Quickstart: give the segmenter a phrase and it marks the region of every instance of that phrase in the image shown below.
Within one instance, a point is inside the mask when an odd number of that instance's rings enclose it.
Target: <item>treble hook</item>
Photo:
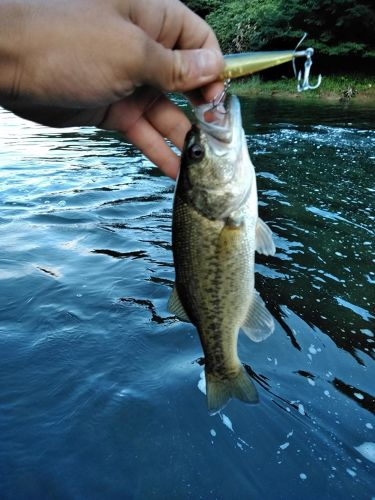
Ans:
[[[315,85],[311,85],[309,81],[309,77],[310,71],[312,64],[312,56],[315,51],[311,48],[306,49],[306,60],[304,64],[304,71],[303,82],[302,79],[302,73],[300,70],[297,77],[298,82],[297,87],[298,93],[307,90],[312,90],[317,88],[321,85],[322,78],[321,74],[319,74],[317,83]]]
[[[306,32],[295,48],[295,56],[293,60],[293,65],[294,73],[297,78],[297,88],[298,92],[315,89],[319,87],[321,83],[322,79],[321,73],[318,77],[318,81],[315,85],[311,85],[309,81],[310,70],[312,65],[312,57],[314,53],[314,48],[309,48],[304,51],[297,52],[297,49],[302,43],[308,34]],[[304,64],[304,71],[303,82],[302,79],[302,73],[300,70],[297,75],[295,63],[295,57],[305,56],[306,60]]]

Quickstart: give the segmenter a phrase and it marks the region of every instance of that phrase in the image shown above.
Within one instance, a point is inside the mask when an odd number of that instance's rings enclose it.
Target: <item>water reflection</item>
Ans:
[[[336,378],[332,382],[333,386],[338,390],[353,400],[357,404],[363,408],[375,414],[375,398],[371,395],[344,382]]]
[[[364,271],[369,271],[374,254],[370,243],[374,238],[372,209],[373,199],[367,189],[371,176],[371,155],[374,133],[369,130],[354,130],[352,121],[346,128],[326,126],[332,115],[327,111],[326,117],[322,116],[322,107],[315,113],[312,104],[307,108],[312,115],[303,112],[297,121],[309,130],[306,134],[304,128],[279,124],[275,127],[251,125],[252,134],[249,138],[249,146],[255,163],[261,171],[258,177],[261,199],[260,211],[279,237],[278,247],[282,249],[268,265],[287,278],[276,280],[270,286],[261,276],[259,286],[269,298],[271,309],[288,333],[294,346],[299,347],[285,323],[279,303],[283,304],[303,318],[309,325],[320,329],[330,336],[340,348],[346,349],[361,363],[358,351],[364,348],[369,355],[373,355],[360,332],[367,327],[372,319],[371,310],[373,292],[363,279]],[[262,109],[262,101],[253,107],[251,102],[249,112],[256,116]],[[289,110],[283,103],[279,112],[288,116]],[[266,154],[265,147],[274,149],[272,157]],[[311,122],[318,119],[324,123],[314,126]],[[332,308],[333,299],[342,307]],[[348,110],[339,110],[343,118]],[[266,261],[258,259],[262,265]]]
[[[6,146],[0,152],[2,192],[0,200],[0,341],[1,345],[0,382],[0,490],[3,498],[96,497],[99,490],[107,498],[231,498],[234,490],[242,498],[306,498],[341,498],[345,496],[368,499],[374,495],[371,455],[374,424],[374,299],[373,130],[371,109],[267,100],[242,100],[248,145],[257,171],[261,216],[274,230],[278,253],[273,258],[257,256],[256,285],[276,321],[276,333],[264,342],[256,345],[240,334],[239,354],[258,387],[262,403],[251,408],[234,400],[215,418],[207,415],[202,368],[196,361],[203,353],[194,328],[171,317],[166,306],[175,279],[170,244],[171,209],[174,185],[116,134],[89,129],[61,131],[34,126],[0,111],[0,134]]]

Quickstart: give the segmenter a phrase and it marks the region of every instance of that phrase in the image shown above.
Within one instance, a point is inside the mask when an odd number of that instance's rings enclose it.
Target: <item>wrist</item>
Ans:
[[[20,90],[20,86],[24,57],[25,57],[22,42],[26,24],[27,10],[27,5],[21,1],[16,1],[0,0],[0,105],[17,101]]]

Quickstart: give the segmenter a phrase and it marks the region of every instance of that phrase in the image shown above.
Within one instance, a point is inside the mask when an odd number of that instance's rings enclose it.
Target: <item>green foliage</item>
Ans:
[[[354,55],[368,57],[374,57],[375,53],[374,38],[375,28],[375,12],[371,0],[363,0],[355,3],[351,0],[196,0],[187,0],[186,4],[205,18],[213,28],[217,35],[223,51],[227,53],[251,50],[293,48],[296,42],[304,32],[308,32],[309,44],[318,50],[322,54],[340,56]]]
[[[254,50],[258,50],[270,44],[271,41],[279,39],[287,28],[287,17],[281,8],[282,0],[267,0],[260,2],[254,2],[254,0],[233,1],[221,2],[219,7],[209,14],[206,19],[210,23],[217,35],[223,50],[226,52],[236,52]]]
[[[352,0],[306,0],[302,2],[298,0],[285,0],[283,6],[290,15],[291,30],[289,36],[294,34],[293,29],[306,31],[309,35],[309,43],[322,54],[333,55],[353,55],[368,56],[368,52],[374,49],[375,11],[367,0],[354,4]]]

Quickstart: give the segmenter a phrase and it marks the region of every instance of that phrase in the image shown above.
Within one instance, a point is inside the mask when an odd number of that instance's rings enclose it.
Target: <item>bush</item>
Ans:
[[[304,32],[308,32],[309,44],[318,50],[320,54],[331,56],[348,56],[375,57],[374,35],[375,29],[375,13],[373,4],[366,0],[355,3],[351,0],[223,0],[191,0],[184,2],[208,21],[216,33],[223,51],[227,53],[244,51],[292,49]]]

